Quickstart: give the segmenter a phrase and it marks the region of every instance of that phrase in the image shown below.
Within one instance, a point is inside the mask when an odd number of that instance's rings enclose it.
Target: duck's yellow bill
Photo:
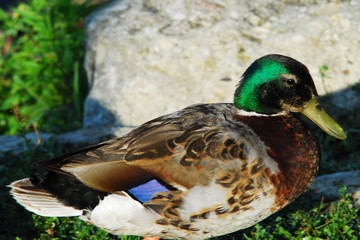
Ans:
[[[332,118],[328,115],[318,101],[316,96],[313,96],[311,100],[309,102],[304,108],[301,112],[315,123],[323,130],[330,135],[336,138],[341,139],[343,140],[347,138],[347,136],[345,132],[339,124]]]

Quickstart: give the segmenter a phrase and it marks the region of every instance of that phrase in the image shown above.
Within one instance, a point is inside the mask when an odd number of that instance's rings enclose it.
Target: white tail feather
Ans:
[[[82,214],[82,210],[79,210],[65,205],[60,202],[55,196],[43,189],[36,188],[31,182],[29,178],[25,178],[14,182],[10,184],[11,190],[10,192],[16,201],[28,210],[42,216],[53,217],[78,216]]]

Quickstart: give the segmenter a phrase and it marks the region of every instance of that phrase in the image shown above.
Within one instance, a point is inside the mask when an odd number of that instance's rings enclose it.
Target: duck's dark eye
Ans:
[[[296,81],[293,79],[289,78],[286,78],[282,80],[284,81],[286,85],[291,86],[295,85]]]

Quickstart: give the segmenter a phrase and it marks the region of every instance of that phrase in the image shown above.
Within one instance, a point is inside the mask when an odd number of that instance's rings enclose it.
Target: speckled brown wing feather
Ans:
[[[98,190],[111,192],[128,189],[148,181],[153,178],[158,178],[171,185],[180,189],[185,188],[190,188],[196,185],[204,185],[209,183],[213,173],[221,161],[227,161],[244,157],[244,146],[241,133],[235,134],[238,130],[245,126],[227,120],[233,117],[235,109],[231,104],[199,104],[187,108],[181,111],[155,119],[144,124],[124,136],[90,147],[64,157],[53,160],[40,162],[38,166],[45,167],[54,171],[58,171],[73,175],[85,184]]]

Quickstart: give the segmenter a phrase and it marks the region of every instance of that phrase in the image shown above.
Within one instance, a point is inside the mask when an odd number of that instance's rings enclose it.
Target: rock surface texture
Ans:
[[[308,194],[313,198],[323,198],[329,200],[339,199],[339,188],[346,186],[348,191],[351,193],[354,203],[357,208],[360,208],[360,171],[348,171],[346,172],[340,172],[332,174],[324,175],[317,177],[316,179],[308,191]]]
[[[270,0],[218,1],[146,0],[125,0],[112,2],[89,17],[87,27],[87,52],[85,65],[88,73],[91,90],[86,102],[84,124],[88,127],[108,125],[136,126],[155,117],[175,111],[194,103],[205,102],[232,102],[234,88],[245,69],[256,58],[271,53],[278,53],[291,56],[307,65],[314,78],[320,95],[333,93],[339,105],[346,108],[352,108],[359,104],[360,100],[351,89],[352,85],[359,80],[360,70],[358,59],[360,52],[360,1],[356,0],[348,1],[294,0],[274,1]]]
[[[105,141],[116,136],[123,136],[129,132],[134,128],[124,127],[113,127],[105,126],[107,127],[89,128],[84,128],[70,132],[58,135],[47,133],[35,132],[24,135],[8,135],[0,136],[0,157],[7,153],[13,155],[17,155],[24,151],[28,150],[28,146],[33,147],[37,145],[41,145],[46,142],[54,139],[62,146],[68,148],[68,151],[74,150],[104,141]]]

